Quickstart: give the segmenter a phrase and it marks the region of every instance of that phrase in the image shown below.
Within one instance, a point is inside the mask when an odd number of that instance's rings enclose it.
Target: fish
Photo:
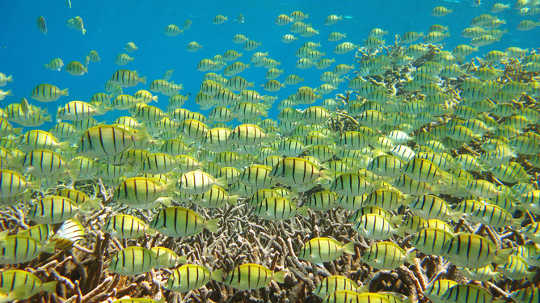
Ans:
[[[112,75],[111,80],[112,81],[119,84],[120,86],[125,87],[130,87],[135,86],[139,83],[141,83],[145,84],[146,82],[146,77],[140,77],[136,71],[121,69],[119,70],[118,70]]]
[[[197,289],[205,285],[213,279],[217,274],[210,272],[210,270],[203,266],[194,264],[186,264],[174,269],[171,274],[168,278],[164,285],[164,288],[176,292],[184,293],[192,290]]]
[[[329,262],[337,259],[341,257],[343,253],[351,254],[355,254],[354,247],[354,242],[351,242],[344,244],[332,238],[326,237],[317,237],[319,238],[314,238],[305,243],[297,254],[299,258],[308,261],[312,262],[316,264],[321,264],[324,262]]]
[[[438,6],[432,9],[432,14],[433,16],[440,17],[448,15],[448,14],[452,13],[453,10],[447,8],[443,6]]]
[[[127,42],[124,48],[126,51],[131,52],[137,51],[139,49],[137,45],[134,42],[130,41],[131,42]]]
[[[54,58],[48,63],[44,65],[47,69],[55,71],[61,71],[61,70],[64,65],[63,60],[60,58]]]
[[[57,101],[60,97],[64,96],[68,96],[68,89],[61,89],[54,85],[45,83],[44,84],[40,84],[35,87],[32,91],[32,96],[31,94],[32,99],[36,100],[40,102],[52,102]]]
[[[366,252],[362,255],[362,259],[365,263],[378,269],[392,269],[396,268],[400,266],[406,262],[413,262],[414,258],[416,258],[416,252],[407,252],[402,248],[393,242],[387,241],[382,241],[380,242],[376,242],[371,245]]]
[[[498,263],[503,262],[505,256],[511,253],[511,249],[501,250],[497,250],[495,245],[489,240],[479,235],[467,233],[458,233],[451,240],[446,242],[443,249],[445,251],[444,254],[454,265],[475,269],[485,266],[493,262]]]
[[[43,16],[39,16],[37,20],[37,26],[41,33],[46,34],[47,34],[47,27],[45,18]]]
[[[195,235],[206,229],[211,232],[217,232],[218,228],[218,219],[206,220],[197,213],[189,209],[181,207],[168,207],[160,210],[158,214],[154,218],[150,224],[150,227],[168,236],[175,237],[183,237]]]
[[[79,16],[78,16],[68,19],[66,23],[67,27],[81,32],[84,36],[86,34],[86,30],[84,26],[84,22],[82,18]],[[72,6],[70,5],[69,5],[70,7]]]
[[[134,60],[134,58],[125,53],[119,53],[116,58],[115,63],[120,66],[123,66],[128,64]]]
[[[341,290],[357,291],[359,287],[356,282],[344,276],[336,275],[331,275],[333,276],[328,276],[321,280],[321,282],[317,284],[316,289],[312,292],[319,297],[324,299],[325,298],[336,291]]]
[[[263,288],[267,286],[272,280],[278,283],[284,283],[286,272],[282,271],[275,272],[259,264],[247,263],[235,267],[232,271],[225,274],[220,270],[216,270],[212,274],[215,280],[222,282],[238,290],[249,290]]]
[[[55,293],[58,281],[43,282],[35,275],[27,271],[15,269],[0,271],[0,292],[7,294],[8,300],[26,300],[36,295],[41,292]]]
[[[387,303],[391,302],[388,299],[388,298],[378,293],[374,293],[366,292],[359,293],[354,291],[346,290],[338,290],[328,295],[323,301],[323,302],[327,303],[350,302],[368,302]]]
[[[220,15],[216,15],[213,20],[213,24],[217,24],[217,25],[225,23],[228,19],[229,18],[223,15],[219,14]]]
[[[128,246],[115,254],[111,259],[108,268],[112,272],[120,275],[131,276],[148,272],[157,265],[157,256],[155,252],[147,248],[136,246]]]
[[[55,246],[53,242],[47,242],[43,245],[38,241],[25,235],[7,235],[7,231],[0,234],[0,264],[17,264],[26,263],[35,259],[38,258],[41,253],[46,253],[51,254],[55,252]]]
[[[0,90],[0,100],[4,100],[7,96],[9,96],[13,95],[11,90],[7,90],[7,91]]]
[[[449,288],[442,296],[442,300],[448,302],[475,302],[482,301],[489,302],[493,301],[493,297],[488,290],[476,285],[459,285],[459,284]]]

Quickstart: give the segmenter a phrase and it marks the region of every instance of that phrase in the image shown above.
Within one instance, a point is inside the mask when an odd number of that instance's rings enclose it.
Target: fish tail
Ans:
[[[410,264],[414,263],[415,260],[417,256],[416,251],[412,251],[408,253],[407,258],[407,262],[412,263]]]
[[[283,284],[285,281],[285,277],[287,273],[288,272],[282,271],[278,271],[273,274],[273,279],[275,282]]]
[[[234,205],[232,206],[236,205],[240,196],[238,195],[232,195],[227,198],[227,203],[230,205]]]
[[[47,282],[42,284],[41,286],[41,290],[46,292],[49,293],[54,293],[56,290],[56,286],[58,281],[50,281],[52,282]]]
[[[346,244],[341,248],[343,248],[343,252],[345,253],[354,255],[355,253],[355,243],[352,241]]]
[[[207,230],[213,233],[217,232],[219,227],[219,219],[217,218],[215,219],[209,220],[207,221],[205,226]]]
[[[52,254],[55,252],[56,245],[55,242],[49,241],[51,242],[47,242],[43,247],[42,245],[41,251],[45,253]]]

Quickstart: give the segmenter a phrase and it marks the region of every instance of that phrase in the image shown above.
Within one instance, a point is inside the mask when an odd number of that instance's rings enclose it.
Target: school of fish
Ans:
[[[311,20],[308,14],[298,10],[277,15],[272,25],[284,30],[277,38],[297,56],[296,66],[284,66],[253,37],[232,33],[230,49],[194,64],[204,77],[195,96],[181,92],[184,86],[171,80],[175,70],[169,69],[162,78],[150,80],[128,66],[135,64],[139,47],[131,40],[114,60],[119,67],[90,100],[70,100],[68,89],[48,82],[38,83],[25,99],[13,100],[10,90],[0,92],[5,107],[0,110],[0,301],[83,302],[149,303],[154,302],[368,302],[386,303],[425,302],[441,303],[540,302],[540,105],[540,52],[516,47],[482,53],[482,47],[499,41],[508,31],[497,13],[514,8],[521,16],[539,16],[540,2],[520,0],[513,5],[495,2],[489,14],[476,15],[461,35],[467,42],[447,51],[442,44],[449,35],[448,26],[433,24],[427,32],[399,32],[393,40],[385,29],[373,28],[362,42],[347,41],[347,33],[335,32],[322,38],[317,27],[333,26],[353,17],[330,14],[325,20]],[[84,60],[67,62],[53,57],[43,68],[84,77],[101,58],[93,49]],[[183,25],[169,24],[160,35],[167,40],[193,29],[189,19]],[[303,85],[302,70],[320,73],[320,86],[312,87]],[[67,19],[66,26],[85,35],[84,15]],[[242,71],[254,68],[266,69],[264,80],[242,78]],[[247,22],[243,14],[232,19],[220,14],[208,23]],[[454,10],[436,5],[431,16],[445,19]],[[517,30],[533,30],[540,23],[523,18]],[[205,47],[203,42],[186,42],[186,51],[195,52]],[[285,98],[277,93],[284,87],[295,87],[297,92]],[[0,86],[9,86],[14,78],[0,72]],[[37,18],[37,29],[47,35],[46,18]],[[55,103],[57,113],[48,113],[41,103]],[[338,63],[343,57],[355,57],[355,65]],[[196,103],[202,112],[185,109],[186,102]],[[279,109],[278,117],[267,117],[273,105]],[[116,111],[113,122],[99,117]],[[54,121],[47,131],[41,125]]]

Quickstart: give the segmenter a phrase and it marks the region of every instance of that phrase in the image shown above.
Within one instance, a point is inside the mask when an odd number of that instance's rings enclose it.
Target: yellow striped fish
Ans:
[[[417,255],[413,252],[409,253],[399,246],[393,242],[387,241],[383,241],[379,242],[376,242],[370,245],[370,247],[362,255],[362,260],[367,264],[377,269],[384,270],[389,270],[394,269],[402,265],[406,262],[412,262]]]
[[[172,250],[165,247],[161,247],[152,247],[150,250],[156,254],[156,265],[153,267],[157,269],[164,268],[169,268],[176,267],[177,264],[182,263],[186,263],[188,259],[184,256],[179,256]]]
[[[458,284],[449,288],[441,297],[442,301],[450,303],[452,302],[467,303],[479,303],[484,302],[488,303],[493,301],[493,297],[488,290],[479,286],[471,284],[463,285]]]
[[[5,232],[0,234],[0,264],[17,264],[29,262],[37,258],[42,252],[51,254],[55,251],[53,243],[48,243],[44,245],[40,244],[40,242],[32,238],[22,235],[8,235]]]
[[[324,299],[324,298],[338,290],[342,290],[357,291],[358,287],[357,283],[350,279],[345,276],[335,275],[331,275],[333,276],[328,276],[322,279],[317,285],[313,293],[319,297]]]
[[[512,251],[504,250],[499,250],[493,242],[477,234],[465,233],[459,233],[446,243],[444,248],[445,254],[449,261],[458,266],[472,268],[477,268],[485,266],[490,263],[496,262],[497,263],[504,262],[504,256],[506,256]]]
[[[427,255],[437,255],[442,256],[444,253],[445,244],[452,239],[454,235],[451,233],[440,229],[434,228],[424,228],[417,232],[413,237],[411,244],[418,250],[423,253]]]
[[[31,97],[36,100],[42,102],[53,102],[58,100],[62,96],[68,96],[68,89],[61,89],[56,86],[49,84],[40,84],[35,87],[32,91]]]
[[[167,281],[166,281],[163,288],[170,290],[183,293],[192,290],[197,289],[203,286],[209,282],[214,275],[205,267],[200,265],[190,264],[185,264],[173,270]]]
[[[134,208],[149,209],[155,207],[157,203],[167,201],[170,199],[166,196],[173,185],[172,183],[166,184],[162,184],[153,178],[141,177],[133,177],[125,180],[118,185],[114,191],[113,200],[118,203],[122,203]]]
[[[52,224],[61,223],[75,216],[79,211],[79,207],[71,199],[60,196],[45,196],[45,197],[32,201],[30,210],[28,216],[32,221],[43,224]]]
[[[386,297],[380,294],[376,293],[372,293],[366,292],[360,293],[348,290],[337,290],[326,297],[323,301],[323,303],[391,303]]]
[[[206,220],[197,213],[189,209],[181,207],[169,207],[160,210],[150,224],[150,227],[167,236],[174,237],[182,237],[195,235],[203,231],[204,228],[212,232],[217,232],[218,226],[218,219],[210,220]]]
[[[108,218],[103,228],[103,230],[118,238],[123,239],[136,239],[144,236],[153,232],[146,223],[142,220],[136,217],[131,215],[121,214],[116,214],[113,216]]]
[[[0,292],[8,294],[9,301],[15,300],[15,301],[28,299],[41,292],[55,293],[58,281],[43,282],[34,274],[26,271],[15,269],[0,271]]]
[[[359,218],[355,223],[353,228],[362,236],[368,239],[377,240],[384,240],[389,239],[392,235],[397,233],[397,230],[393,227],[391,223],[382,216],[377,214],[365,214]]]
[[[213,273],[213,277],[218,281],[220,281],[238,290],[249,290],[263,288],[265,287],[273,280],[279,283],[284,283],[284,279],[286,274],[284,271],[274,272],[267,268],[259,264],[247,263],[248,264],[243,264],[236,267],[229,273],[225,274],[220,270],[218,270]]]
[[[298,258],[312,262],[316,264],[321,264],[324,262],[328,262],[333,261],[341,257],[343,253],[351,254],[355,254],[354,246],[354,242],[350,242],[346,244],[342,244],[342,243],[332,238],[326,237],[317,237],[319,238],[314,238],[305,243],[298,253]]]
[[[155,267],[157,262],[156,253],[147,248],[135,246],[128,246],[120,251],[112,257],[108,267],[111,272],[127,276],[133,276],[151,271],[151,269]]]
[[[143,133],[117,126],[111,125],[101,125],[90,128],[83,133],[80,140],[79,151],[87,155],[98,157],[112,157],[130,148],[135,147],[138,142],[147,139]]]
[[[298,213],[303,214],[305,213],[305,209],[296,207],[296,204],[285,197],[267,197],[254,206],[254,211],[256,215],[264,219],[271,220],[286,220],[293,217]]]

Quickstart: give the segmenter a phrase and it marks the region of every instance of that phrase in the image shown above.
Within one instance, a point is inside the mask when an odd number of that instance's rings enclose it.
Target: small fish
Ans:
[[[50,62],[44,65],[47,69],[55,71],[60,71],[64,65],[64,64],[61,58],[52,58]]]
[[[336,275],[331,275],[333,276],[328,276],[321,280],[321,282],[317,284],[316,289],[312,292],[316,295],[321,298],[325,298],[336,291],[341,290],[357,291],[359,287],[356,282],[344,276]]]
[[[263,288],[265,287],[273,280],[279,283],[284,283],[284,280],[286,273],[285,271],[274,272],[267,268],[261,265],[250,263],[243,264],[236,267],[230,272],[226,274],[223,274],[222,270],[218,270],[211,273],[214,280],[222,282],[238,290],[249,290]]]
[[[511,297],[515,302],[520,303],[535,302],[539,300],[540,298],[540,289],[537,287],[531,286],[533,287],[529,287],[517,290],[511,293]]]
[[[128,178],[123,181],[116,187],[113,200],[117,203],[122,203],[134,208],[149,209],[155,207],[159,203],[168,201],[167,195],[171,190],[174,185],[173,183],[163,184],[152,178],[142,177],[131,177],[133,178]],[[136,223],[136,221],[132,221],[132,223]]]
[[[217,25],[225,23],[228,19],[228,17],[221,15],[216,15],[213,20],[213,24],[217,24]]]
[[[15,269],[0,271],[0,292],[7,294],[8,301],[26,300],[41,292],[53,293],[56,291],[57,281],[43,282],[34,274],[26,271]]]
[[[147,84],[146,83],[146,77],[140,77],[136,71],[121,69],[119,70],[118,70],[112,75],[111,80],[112,81],[119,84],[120,86],[125,87],[130,87],[135,86],[139,83]]]
[[[473,268],[479,268],[493,262],[498,263],[504,262],[505,258],[512,250],[497,250],[495,244],[483,237],[475,234],[463,233],[459,233],[450,240],[446,242],[444,247],[445,255],[454,265],[464,267]]]
[[[86,29],[84,28],[84,24],[83,20],[80,16],[76,16],[67,20],[67,23],[66,23],[69,28],[79,31],[84,35],[86,34]]]
[[[443,6],[438,6],[434,8],[433,7],[432,14],[433,16],[440,17],[445,16],[451,13],[452,13],[453,10],[447,8]]]
[[[13,76],[11,75],[7,76],[3,73],[0,73],[0,86],[4,86],[8,83],[13,81]]]
[[[417,232],[413,237],[411,242],[417,250],[425,254],[434,255],[444,255],[444,249],[448,242],[452,239],[454,235],[447,231],[441,229],[433,228],[424,228]]]
[[[87,66],[78,61],[72,61],[68,63],[65,68],[68,73],[75,76],[81,76],[87,73],[88,71]]]
[[[190,264],[185,264],[173,270],[171,274],[165,283],[163,287],[166,289],[174,291],[183,293],[187,292],[191,290],[197,289],[207,284],[216,274],[211,273],[206,267],[200,265]]]
[[[174,69],[171,69],[167,70],[164,74],[162,78],[167,81],[171,78],[174,72]]]
[[[343,253],[351,254],[355,254],[354,247],[354,242],[350,242],[346,244],[342,244],[342,243],[332,238],[324,237],[320,237],[318,238],[314,238],[305,243],[297,254],[298,258],[312,262],[316,264],[321,264],[324,262],[328,262],[333,261],[341,257]]]
[[[4,232],[0,234],[0,264],[16,264],[25,263],[34,260],[42,253],[47,253],[52,254],[55,250],[54,242],[48,242],[42,245],[39,241],[24,235],[8,235]]]
[[[5,91],[1,90],[0,91],[0,101],[5,99],[7,96],[11,96],[12,95],[12,91],[10,90]]]
[[[111,157],[116,155],[147,140],[149,135],[146,133],[113,125],[100,125],[89,128],[82,134],[78,150],[84,154],[91,156],[102,157]]]
[[[245,18],[243,14],[239,14],[235,19],[235,23],[236,22],[240,24],[244,24],[245,22]]]
[[[113,303],[165,303],[165,297],[162,297],[162,299],[158,301],[158,300],[151,299],[149,298],[127,298],[114,300]]]
[[[139,49],[138,48],[138,47],[134,42],[130,41],[131,42],[127,42],[124,48],[125,50],[129,52],[133,52]]]
[[[47,27],[45,18],[43,16],[39,16],[37,20],[37,26],[41,33],[46,34],[47,34]]]
[[[187,44],[186,49],[191,52],[195,52],[201,49],[203,46],[199,44],[199,43],[195,41],[192,41]]]
[[[32,221],[43,224],[52,224],[61,223],[75,216],[75,214],[79,212],[79,207],[71,199],[60,196],[48,196],[32,201],[30,210],[28,216]]]
[[[155,252],[147,248],[136,246],[128,246],[112,257],[108,267],[111,272],[121,275],[129,276],[133,276],[151,271],[157,265],[157,257]]]
[[[133,61],[134,59],[134,58],[125,53],[122,53],[118,54],[115,60],[115,64],[122,66],[126,65]]]
[[[392,302],[385,296],[379,293],[375,293],[365,292],[359,293],[354,291],[346,290],[338,290],[329,294],[323,301],[323,303],[331,303],[354,302],[363,302],[384,303],[388,303]]]
[[[452,280],[444,279],[437,279],[437,280],[430,282],[426,287],[426,289],[424,293],[426,297],[432,301],[437,303],[444,302],[443,300],[442,302],[443,296],[447,290],[454,286],[458,285],[458,283]]]
[[[112,235],[121,239],[136,239],[146,235],[148,233],[152,233],[152,231],[146,223],[142,220],[136,217],[131,215],[121,214],[115,214],[112,218],[108,218],[103,228],[104,230]]]
[[[177,25],[173,24],[169,24],[165,29],[165,35],[170,36],[168,37],[173,37],[178,35],[182,33],[183,33],[183,29],[180,29]]]
[[[407,252],[402,248],[393,242],[387,241],[382,241],[380,242],[374,242],[362,256],[362,260],[369,265],[375,268],[379,269],[383,269],[389,270],[394,269],[402,265],[406,262],[412,262],[416,256],[415,252]]]
[[[180,263],[187,263],[187,258],[184,256],[179,256],[172,250],[168,248],[164,247],[152,247],[151,249],[156,255],[156,262],[155,269],[165,268],[169,268],[176,267]]]
[[[150,227],[165,235],[172,237],[183,237],[195,235],[202,232],[204,228],[211,232],[217,232],[218,228],[218,219],[211,220],[207,220],[197,213],[189,209],[181,207],[169,207],[160,210],[158,214],[154,218],[150,224]]]
[[[477,285],[472,284],[464,285],[459,285],[459,284],[449,288],[441,297],[444,302],[458,302],[462,303],[485,302],[493,302],[493,297],[488,290]]]

